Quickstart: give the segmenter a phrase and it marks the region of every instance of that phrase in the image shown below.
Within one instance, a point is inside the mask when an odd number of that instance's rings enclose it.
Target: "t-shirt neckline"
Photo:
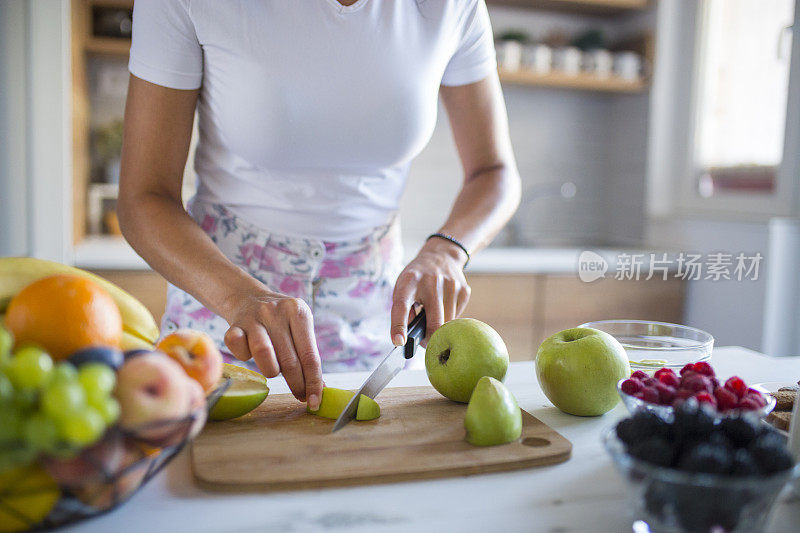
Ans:
[[[370,0],[357,0],[352,4],[348,6],[343,5],[337,0],[326,0],[340,13],[351,13],[358,10],[366,4]]]

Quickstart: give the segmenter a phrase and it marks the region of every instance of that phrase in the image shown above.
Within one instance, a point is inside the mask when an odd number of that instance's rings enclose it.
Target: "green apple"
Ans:
[[[521,411],[514,397],[508,389],[498,380],[488,376],[483,376],[478,382],[469,401],[465,417],[464,424],[467,434],[466,438],[469,443],[478,446],[489,446],[503,444],[517,440],[522,434],[522,418]]]
[[[631,372],[627,355],[622,345],[612,335],[592,328],[572,328],[557,333],[546,339],[538,349],[535,365],[538,381],[547,398],[557,407],[567,413],[579,416],[596,416],[601,415],[613,408],[619,400],[616,385],[619,380],[630,376]]]
[[[464,403],[468,402],[477,383],[483,376],[489,376],[502,381],[508,368],[509,358],[507,349],[500,335],[486,323],[470,318],[460,318],[449,321],[437,329],[431,337],[426,348],[425,363],[428,377],[434,388],[444,396],[452,400]]]
[[[322,393],[319,409],[314,411],[307,408],[307,412],[319,416],[332,419],[337,419],[355,393],[352,391],[329,387],[324,387]],[[359,400],[356,415],[356,420],[363,421],[375,419],[380,416],[380,408],[375,400],[362,394]]]

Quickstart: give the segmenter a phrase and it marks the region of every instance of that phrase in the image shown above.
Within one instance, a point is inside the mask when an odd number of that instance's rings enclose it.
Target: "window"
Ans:
[[[776,171],[782,160],[787,106],[791,45],[795,0],[706,0],[703,4],[699,40],[694,122],[693,196],[703,199],[733,197],[774,196],[776,189]]]

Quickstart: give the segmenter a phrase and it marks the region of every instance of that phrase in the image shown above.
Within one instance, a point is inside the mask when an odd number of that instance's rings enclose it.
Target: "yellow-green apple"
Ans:
[[[475,386],[482,377],[489,376],[502,381],[508,368],[509,358],[507,349],[500,335],[486,323],[470,318],[460,318],[449,321],[437,329],[431,337],[426,348],[425,363],[428,378],[435,389],[449,399],[464,403],[468,402]]]
[[[307,412],[319,416],[336,420],[355,393],[352,391],[329,387],[324,387],[322,393],[319,409],[314,411],[307,408]],[[359,400],[356,415],[356,420],[363,421],[375,419],[380,416],[380,408],[375,400],[362,394]]]
[[[180,364],[188,375],[200,383],[206,393],[214,389],[222,375],[223,362],[222,357],[213,340],[203,332],[186,329],[182,329],[169,334],[157,343],[156,350],[164,352]]]
[[[616,385],[619,380],[630,376],[629,360],[623,346],[612,336],[605,332],[590,328],[572,328],[557,333],[546,339],[538,349],[535,365],[536,373],[539,383],[548,399],[557,407],[567,413],[580,416],[596,416],[601,415],[613,408],[619,400]]]
[[[502,444],[514,441],[520,437],[522,432],[522,418],[521,411],[513,395],[500,381],[488,376],[484,376],[478,382],[469,401],[465,417],[464,424],[467,434],[466,438],[469,443],[479,446],[489,446]]]
[[[184,423],[190,412],[193,396],[191,388],[192,382],[179,364],[161,352],[151,352],[127,360],[118,371],[115,394],[121,409],[119,420],[120,427],[157,446],[173,444],[183,436],[176,432],[176,424]]]

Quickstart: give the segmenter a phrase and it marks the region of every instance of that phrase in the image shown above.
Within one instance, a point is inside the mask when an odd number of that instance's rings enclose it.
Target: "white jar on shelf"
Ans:
[[[613,69],[613,57],[610,51],[605,49],[594,49],[584,52],[583,59],[584,70],[588,73],[601,78],[607,78],[611,76]]]
[[[496,43],[497,61],[499,67],[506,70],[515,71],[520,68],[522,55],[522,45],[519,41],[513,40],[503,40]]]
[[[554,69],[568,75],[577,75],[581,72],[582,56],[581,50],[576,47],[570,47],[558,48],[553,55],[553,65]]]
[[[524,46],[522,53],[522,65],[524,68],[540,74],[545,74],[551,71],[553,59],[553,51],[551,47],[543,44],[531,44]]]
[[[626,80],[635,80],[640,79],[642,67],[642,59],[639,54],[631,51],[624,51],[614,54],[614,73],[616,76]]]

